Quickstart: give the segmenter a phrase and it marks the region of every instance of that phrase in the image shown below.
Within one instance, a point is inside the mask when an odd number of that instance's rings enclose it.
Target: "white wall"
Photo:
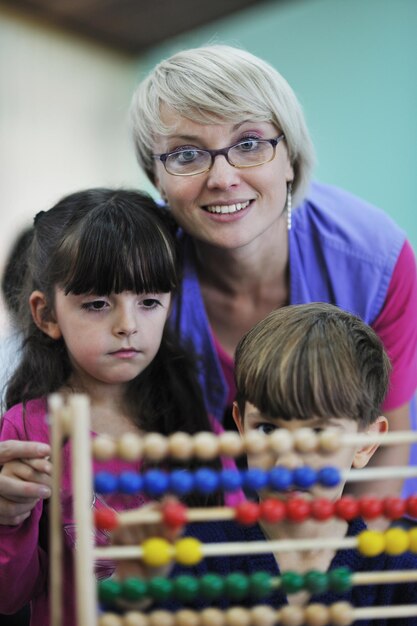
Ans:
[[[63,195],[81,188],[95,186],[143,186],[144,180],[136,163],[126,124],[126,113],[137,78],[137,63],[122,55],[24,19],[17,13],[0,8],[0,273],[12,240],[20,227],[30,222],[36,212],[49,208]],[[0,306],[0,336],[4,329],[4,310]]]

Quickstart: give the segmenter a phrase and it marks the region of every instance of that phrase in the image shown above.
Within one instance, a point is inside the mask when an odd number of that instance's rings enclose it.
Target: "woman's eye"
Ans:
[[[94,300],[96,301],[87,302],[82,304],[82,308],[88,311],[101,311],[105,309],[108,305],[107,301],[101,300]]]
[[[243,141],[239,142],[236,147],[242,151],[245,152],[250,152],[255,150],[258,149],[260,140],[253,138],[248,138]]]
[[[171,160],[176,162],[179,164],[187,164],[192,162],[197,159],[197,158],[200,153],[200,151],[192,149],[186,149],[188,150],[183,150],[170,154],[169,157]]]
[[[265,434],[269,434],[276,430],[276,426],[270,423],[261,423],[256,426],[255,430],[262,432]]]

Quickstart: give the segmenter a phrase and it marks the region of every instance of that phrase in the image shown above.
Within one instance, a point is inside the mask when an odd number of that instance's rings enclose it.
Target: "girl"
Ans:
[[[92,431],[96,434],[105,433],[117,437],[129,432],[158,431],[165,434],[180,430],[191,433],[211,429],[190,356],[176,344],[166,328],[172,294],[178,284],[175,236],[170,222],[149,197],[136,192],[94,189],[69,195],[51,209],[36,215],[33,240],[28,255],[27,273],[20,299],[20,323],[24,337],[21,361],[7,389],[6,400],[8,410],[2,421],[1,438],[48,442],[46,396],[55,391],[65,395],[75,392],[87,393],[91,400]],[[29,516],[19,526],[1,526],[0,571],[0,612],[11,614],[30,601],[32,611],[31,626],[48,625],[47,577],[48,561],[46,538],[47,510],[43,500],[34,500]],[[71,514],[70,459],[68,442],[63,448],[64,474],[61,494],[65,543],[66,605],[63,612],[66,625],[74,625],[72,583],[74,536]],[[2,475],[48,485],[51,466],[48,460],[32,462],[21,460],[3,465]],[[111,506],[117,509],[140,505],[143,501],[139,496],[126,502],[119,496],[111,496],[105,503],[96,497],[94,507]],[[123,461],[98,463],[96,469],[123,470]],[[108,564],[102,564],[98,573],[102,577],[110,573]]]

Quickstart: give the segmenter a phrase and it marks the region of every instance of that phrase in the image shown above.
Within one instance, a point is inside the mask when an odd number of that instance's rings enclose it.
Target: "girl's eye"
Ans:
[[[262,432],[265,434],[269,434],[276,430],[276,426],[270,423],[261,423],[256,426],[255,430]]]
[[[154,298],[147,298],[143,300],[142,299],[141,305],[146,309],[153,309],[161,305],[160,301]]]
[[[97,300],[88,302],[82,304],[82,308],[88,311],[101,311],[105,309],[108,305],[107,301],[101,300]]]

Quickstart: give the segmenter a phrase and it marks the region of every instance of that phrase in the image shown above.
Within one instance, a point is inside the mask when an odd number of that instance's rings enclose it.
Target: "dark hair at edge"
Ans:
[[[313,303],[301,305],[291,305],[274,311],[247,333],[239,342],[236,353],[235,374],[237,389],[237,400],[242,417],[247,400],[265,414],[287,420],[296,419],[306,420],[315,417],[346,417],[354,419],[363,427],[373,423],[380,413],[380,409],[387,391],[391,366],[382,344],[373,330],[358,317],[348,313],[333,305],[324,303]]]
[[[127,290],[137,292],[175,292],[180,280],[178,273],[178,255],[175,236],[176,226],[166,210],[160,207],[146,194],[134,191],[97,188],[74,193],[65,197],[47,212],[36,215],[33,241],[27,256],[26,275],[20,298],[19,319],[24,338],[21,360],[7,388],[6,397],[7,409],[18,403],[45,396],[61,388],[69,379],[71,367],[63,339],[53,340],[36,327],[27,304],[33,290],[42,290],[53,309],[55,287],[61,287],[66,294],[96,293],[102,296]],[[144,371],[127,385],[127,401],[132,408],[137,426],[146,431],[155,431],[167,435],[179,430],[193,433],[211,429],[197,377],[195,360],[190,350],[183,349],[169,329],[165,328],[160,348],[154,360]]]

